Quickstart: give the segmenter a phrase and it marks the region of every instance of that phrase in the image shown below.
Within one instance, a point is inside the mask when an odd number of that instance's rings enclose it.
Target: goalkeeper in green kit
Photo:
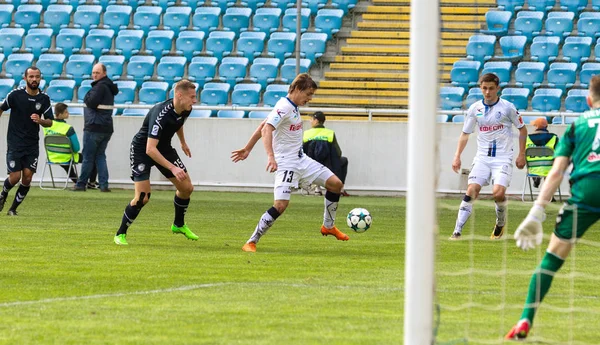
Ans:
[[[572,196],[560,210],[557,219],[554,232],[551,237],[547,250],[540,264],[531,277],[528,294],[523,312],[519,321],[506,336],[506,339],[522,339],[526,338],[532,326],[535,314],[551,285],[553,277],[563,264],[576,240],[581,237],[600,217],[600,199],[597,195],[600,191],[600,75],[591,78],[587,102],[591,109],[582,115],[569,127],[556,147],[553,165],[534,205],[525,219],[519,226],[514,235],[518,246],[524,250],[531,249],[542,243],[542,223],[545,219],[545,207],[551,199],[562,180],[566,170],[572,162],[573,168],[570,178]]]

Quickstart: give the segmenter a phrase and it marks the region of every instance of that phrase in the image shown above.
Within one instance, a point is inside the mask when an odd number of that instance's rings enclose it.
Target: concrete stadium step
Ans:
[[[369,63],[409,63],[409,56],[373,56],[341,55],[337,55],[334,59],[335,62]],[[448,64],[452,64],[457,61],[461,59],[460,57],[439,57],[438,62],[444,65]]]
[[[497,6],[497,0],[441,0],[440,3],[441,6],[448,5],[480,6],[479,5]],[[411,1],[401,0],[372,0],[373,4],[378,5],[387,5],[392,4],[405,5],[409,5]]]
[[[408,46],[411,42],[407,39],[390,39],[368,38],[349,38],[345,41],[349,44],[356,45],[399,45]],[[457,46],[466,47],[469,39],[455,40],[442,39],[442,46]]]
[[[376,90],[354,89],[334,89],[320,88],[315,92],[315,97],[326,96],[346,96],[350,94],[354,97],[355,96],[384,97],[408,97],[408,90]]]
[[[365,21],[357,23],[358,29],[376,29],[380,30],[384,29],[393,30],[399,29],[410,30],[410,22],[377,21]],[[468,23],[466,22],[460,23],[446,22],[442,22],[441,29],[446,30],[452,29],[453,30],[459,30],[463,31],[468,30],[475,31],[484,28],[485,24],[485,20],[481,22]]]
[[[327,105],[329,106],[333,104],[337,105],[346,106],[375,107],[392,107],[397,106],[406,107],[408,104],[408,99],[400,98],[373,98],[369,97],[365,98],[359,97],[350,97],[349,98],[347,94],[346,97],[313,97],[311,102],[311,106]]]
[[[361,16],[365,20],[390,21],[410,21],[410,14],[391,14],[371,13],[367,13]],[[445,22],[459,21],[464,22],[478,22],[481,18],[480,16],[471,14],[467,15],[443,14],[442,17],[442,21]]]
[[[410,50],[409,46],[405,46],[391,47],[383,45],[375,46],[363,46],[349,45],[341,48],[342,53],[359,54],[401,54],[408,55]],[[453,55],[462,57],[466,56],[466,47],[440,47],[440,53],[446,56]]]
[[[350,37],[355,38],[366,38],[389,39],[410,39],[410,31],[370,31],[362,31],[354,30],[350,32]],[[444,40],[456,40],[467,41],[473,33],[467,32],[442,32],[440,37]]]
[[[476,7],[441,7],[441,11],[442,15],[445,14],[484,14],[488,11],[489,7],[485,6],[478,6]],[[368,6],[366,12],[367,13],[378,13],[401,14],[410,14],[410,6]]]
[[[338,69],[365,70],[372,70],[409,71],[409,64],[378,64],[372,63],[368,64],[364,63],[334,63],[329,64],[330,69],[334,70]],[[450,72],[453,66],[449,64],[444,64],[440,66],[440,71]]]
[[[381,90],[408,90],[408,83],[394,82],[384,81],[386,82],[366,81],[351,81],[329,80],[321,80],[319,83],[319,89],[325,88],[329,88],[333,89],[337,88],[352,89],[358,89]]]
[[[343,72],[339,71],[328,71],[323,75],[327,78],[332,78],[350,80],[364,79],[369,80],[407,80],[408,78],[408,72],[368,72],[346,71]]]

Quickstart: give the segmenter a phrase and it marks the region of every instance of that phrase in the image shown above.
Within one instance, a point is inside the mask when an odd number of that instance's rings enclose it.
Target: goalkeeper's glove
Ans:
[[[533,249],[536,245],[540,245],[542,241],[543,235],[542,222],[545,220],[546,216],[544,207],[536,204],[531,209],[529,213],[517,229],[514,235],[517,246],[524,250]]]

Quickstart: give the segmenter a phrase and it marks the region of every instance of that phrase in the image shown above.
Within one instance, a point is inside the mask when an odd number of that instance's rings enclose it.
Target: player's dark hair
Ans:
[[[596,75],[591,78],[589,85],[589,86],[590,98],[591,96],[593,102],[595,102],[600,101],[600,75]]]
[[[484,82],[492,82],[496,84],[496,86],[498,86],[500,82],[499,78],[496,74],[492,73],[487,73],[482,76],[481,77],[479,82],[480,84]]]
[[[55,104],[54,110],[54,114],[56,115],[64,113],[67,109],[68,107],[65,103],[59,102]]]
[[[24,73],[24,74],[25,79],[28,75],[28,73],[31,69],[31,71],[41,71],[35,66],[31,66],[27,68]]]
[[[179,91],[196,90],[196,88],[195,84],[188,80],[184,79],[183,79],[176,83],[174,90],[175,88],[175,91]]]
[[[304,91],[310,89],[317,89],[317,85],[307,73],[303,73],[296,76],[296,77],[291,84],[288,91],[290,93],[297,89],[298,90],[300,91]]]

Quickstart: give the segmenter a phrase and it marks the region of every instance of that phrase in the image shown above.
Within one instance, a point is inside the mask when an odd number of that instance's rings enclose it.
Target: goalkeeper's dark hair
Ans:
[[[500,82],[499,78],[496,74],[492,73],[487,73],[483,75],[482,75],[479,81],[480,84],[486,82],[492,82],[496,84],[496,86],[498,86]]]
[[[296,77],[291,84],[288,91],[290,93],[294,91],[295,90],[304,91],[310,89],[316,90],[317,89],[317,85],[307,73],[302,73],[297,76]]]
[[[591,98],[594,103],[600,101],[600,75],[596,75],[591,78],[589,85],[589,93]]]

